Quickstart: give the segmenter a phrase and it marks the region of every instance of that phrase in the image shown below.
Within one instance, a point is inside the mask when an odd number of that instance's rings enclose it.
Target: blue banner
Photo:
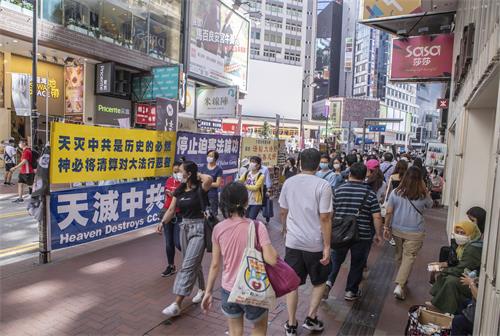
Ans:
[[[208,150],[216,150],[219,154],[218,164],[223,170],[223,176],[224,184],[231,182],[238,170],[238,164],[240,149],[240,136],[212,134],[202,134],[186,132],[177,132],[177,148],[175,157],[178,162],[183,156],[188,160],[195,162],[200,168],[207,164],[206,158]]]
[[[165,177],[159,179],[103,186],[90,187],[52,192],[50,196],[51,246],[53,250],[69,247],[113,236],[138,229],[147,226],[159,223],[159,212],[163,208]]]

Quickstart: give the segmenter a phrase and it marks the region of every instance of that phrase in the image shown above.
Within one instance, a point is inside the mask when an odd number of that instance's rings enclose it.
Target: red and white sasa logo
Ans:
[[[439,45],[435,45],[433,46],[416,46],[418,47],[407,46],[406,50],[407,54],[406,57],[424,57],[435,56],[439,56],[441,52],[441,46]]]

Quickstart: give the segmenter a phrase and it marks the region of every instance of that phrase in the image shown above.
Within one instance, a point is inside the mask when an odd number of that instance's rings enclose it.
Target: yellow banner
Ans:
[[[123,179],[159,176],[165,176],[171,173],[175,154],[176,132],[170,132],[130,129],[123,129],[60,123],[51,123],[51,152],[50,175],[51,183],[66,183]]]
[[[363,0],[363,20],[386,17],[406,15],[411,14],[422,13],[421,0],[410,0],[398,1],[394,0],[390,1],[370,0]]]
[[[241,152],[241,158],[248,158],[252,156],[259,156],[262,160],[262,165],[270,167],[277,165],[278,159],[279,144],[277,140],[266,139],[262,139],[250,138],[246,137],[242,139]]]

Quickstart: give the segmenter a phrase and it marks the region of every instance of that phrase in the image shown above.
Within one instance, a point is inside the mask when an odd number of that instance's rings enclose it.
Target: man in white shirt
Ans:
[[[301,279],[301,284],[305,284],[308,275],[314,287],[311,295],[309,312],[304,323],[303,327],[311,331],[324,331],[323,321],[318,320],[317,313],[330,269],[331,216],[333,211],[331,186],[328,182],[314,175],[319,166],[321,156],[318,150],[312,148],[304,150],[301,154],[300,159],[302,172],[286,180],[281,192],[279,201],[281,209],[281,219],[286,239],[285,243],[286,249],[285,261],[292,267]],[[289,319],[284,327],[288,336],[297,335],[298,323],[296,319],[296,313],[298,302],[298,290],[287,295],[287,303]]]
[[[15,142],[13,138],[10,138],[7,143],[6,141],[4,152],[5,172],[6,170],[4,184],[7,185],[13,185],[13,183],[11,183],[13,172],[12,174],[12,169],[15,165],[16,167],[17,157],[17,152],[15,148]]]

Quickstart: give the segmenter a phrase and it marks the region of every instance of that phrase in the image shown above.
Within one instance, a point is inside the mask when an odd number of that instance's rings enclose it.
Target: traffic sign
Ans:
[[[444,98],[438,98],[437,101],[437,109],[447,109],[449,106],[449,100]]]
[[[386,130],[386,125],[369,125],[368,128],[369,132],[385,132]]]

